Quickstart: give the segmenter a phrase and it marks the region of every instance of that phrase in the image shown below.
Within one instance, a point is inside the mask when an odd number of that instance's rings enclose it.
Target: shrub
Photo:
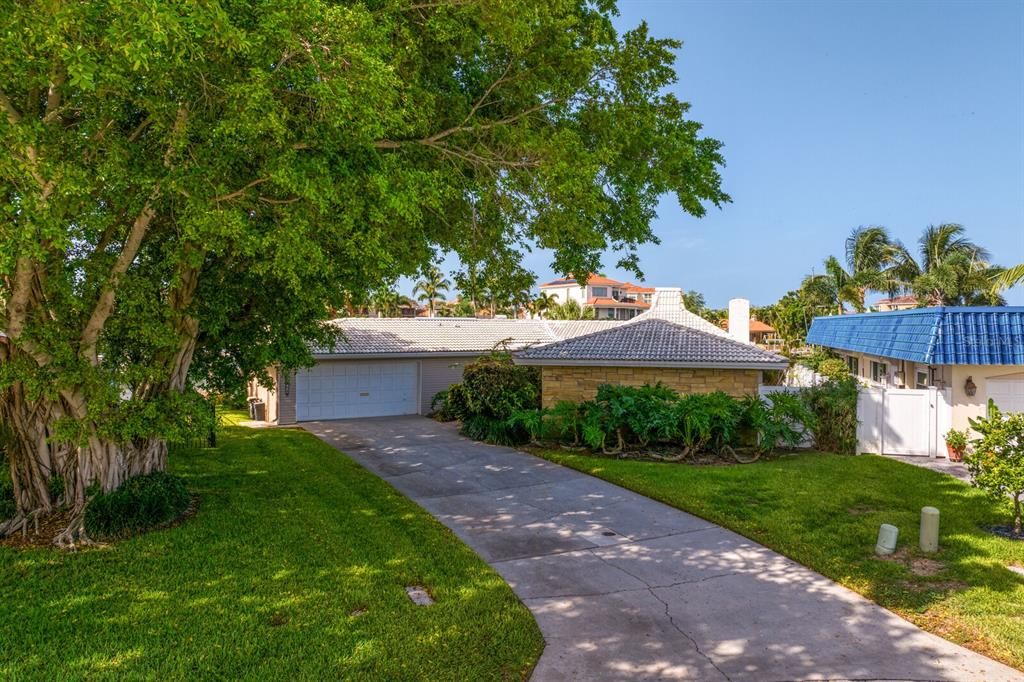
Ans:
[[[801,395],[785,392],[775,392],[767,399],[756,396],[750,396],[744,400],[742,426],[746,438],[744,444],[752,446],[764,454],[769,454],[780,446],[791,450],[799,447],[815,426],[815,415],[809,408]]]
[[[507,445],[523,443],[529,438],[529,433],[523,425],[511,418],[522,410],[538,409],[540,400],[540,377],[538,368],[515,365],[508,353],[494,353],[467,364],[463,373],[463,381],[448,388],[439,409],[447,416],[462,421],[464,434],[478,440]]]
[[[801,393],[802,400],[813,415],[812,433],[815,447],[819,450],[848,454],[855,454],[857,439],[857,404],[859,389],[856,378],[849,376],[830,379],[819,385],[803,389]]]
[[[821,375],[827,378],[841,378],[849,375],[849,369],[847,365],[843,360],[836,358],[829,358],[820,362],[816,371]]]
[[[85,526],[88,533],[95,537],[117,538],[135,534],[174,520],[181,516],[188,508],[191,496],[182,479],[164,471],[130,478],[114,491],[96,494],[89,502],[85,511]]]
[[[453,411],[452,406],[449,402],[449,389],[442,389],[433,396],[430,406],[431,416],[435,419],[442,422],[449,422],[458,418]]]
[[[990,399],[987,417],[969,420],[972,427],[981,437],[972,441],[973,451],[964,454],[964,460],[972,476],[974,485],[984,490],[998,500],[1002,500],[1009,496],[1013,502],[1013,534],[1022,537],[1022,498],[1024,494],[1024,413],[1002,415]]]
[[[829,349],[821,347],[815,347],[812,351],[799,359],[799,362],[815,372],[819,372],[822,363],[830,360],[839,359],[837,354]]]

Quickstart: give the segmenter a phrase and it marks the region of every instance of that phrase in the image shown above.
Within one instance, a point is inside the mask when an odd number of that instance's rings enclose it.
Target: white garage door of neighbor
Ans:
[[[988,395],[1002,412],[1013,412],[1024,413],[1024,378],[988,378],[987,383]]]
[[[295,386],[296,394],[296,417],[297,421],[417,414],[418,369],[416,361],[386,362],[324,362],[297,374]]]

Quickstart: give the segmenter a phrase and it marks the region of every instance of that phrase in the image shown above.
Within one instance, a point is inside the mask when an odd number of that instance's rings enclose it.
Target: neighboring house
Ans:
[[[919,307],[919,303],[917,297],[910,295],[903,295],[890,298],[881,299],[875,302],[872,307],[875,311],[882,312],[888,312],[914,309]]]
[[[1024,412],[1024,307],[930,307],[889,312],[855,314],[814,318],[807,336],[807,343],[833,349],[845,359],[851,372],[870,385],[906,389],[947,389],[952,411],[951,425],[955,428],[968,429],[970,418],[983,415],[990,397],[1002,411]]]
[[[632,283],[618,281],[591,273],[585,285],[581,285],[574,277],[566,277],[540,285],[541,292],[546,293],[559,304],[563,304],[570,300],[574,300],[584,308],[594,308],[597,319],[628,320],[650,308],[655,291],[654,287],[643,287]]]
[[[264,402],[267,421],[284,424],[300,421],[429,413],[431,401],[436,393],[461,380],[465,364],[497,347],[513,350],[560,340],[621,324],[614,321],[560,321],[454,318],[346,318],[333,321],[342,334],[335,348],[314,348],[314,366],[288,376],[273,368],[269,370],[274,386],[273,390],[252,382],[248,395]]]
[[[737,299],[730,302],[730,332],[743,340],[737,340],[714,325],[683,309],[681,289],[658,288],[650,310],[623,325],[516,352],[513,356],[516,364],[538,366],[541,370],[543,407],[550,407],[561,401],[579,402],[593,398],[601,384],[640,386],[659,382],[682,393],[723,391],[736,396],[757,395],[763,370],[784,370],[789,363],[785,357],[763,350],[748,342],[749,332],[749,302]]]
[[[762,348],[769,350],[781,349],[782,341],[775,328],[757,319],[750,319],[749,324],[749,336],[748,341]],[[720,328],[727,329],[729,324],[729,320],[725,319],[719,323]]]
[[[622,365],[634,379],[662,381],[681,390],[724,390],[739,394],[756,393],[760,369],[785,367],[785,359],[766,353],[749,344],[730,341],[730,334],[683,308],[680,289],[658,289],[659,302],[651,310],[629,322],[606,320],[583,321],[441,318],[346,318],[333,321],[342,334],[334,348],[314,348],[314,366],[288,375],[270,367],[273,389],[250,384],[249,395],[265,403],[266,420],[280,424],[317,420],[429,413],[434,395],[461,379],[465,364],[499,347],[514,351],[558,344],[562,341],[650,321],[626,336],[604,339],[605,346],[619,346],[626,356],[642,348],[665,354],[667,364],[640,364],[652,371],[646,374],[635,370],[628,360]],[[746,301],[732,301],[739,304],[735,318],[738,338],[746,338]],[[657,330],[658,338],[650,338],[645,330]]]

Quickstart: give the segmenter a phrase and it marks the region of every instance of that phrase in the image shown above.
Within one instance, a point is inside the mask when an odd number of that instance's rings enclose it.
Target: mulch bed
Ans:
[[[53,544],[53,539],[70,524],[72,515],[66,511],[58,511],[39,522],[38,532],[31,530],[25,534],[19,533],[0,539],[0,547],[9,547],[16,550],[22,550],[46,548],[57,550],[59,548]],[[188,521],[197,514],[201,503],[201,497],[197,494],[193,494],[189,505],[181,515],[174,519],[165,523],[154,526],[139,533],[116,538],[104,538],[96,540],[93,546],[100,547],[108,546],[113,543],[150,532],[174,528]]]
[[[1019,541],[1024,541],[1024,534],[1015,534],[1013,531],[1013,526],[995,526],[986,528],[987,531],[1007,539]]]

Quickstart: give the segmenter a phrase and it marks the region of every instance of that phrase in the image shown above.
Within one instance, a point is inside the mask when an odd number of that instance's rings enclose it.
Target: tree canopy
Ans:
[[[195,384],[210,389],[238,383],[275,361],[292,368],[308,361],[308,341],[330,339],[325,314],[432,264],[445,251],[500,274],[530,246],[551,248],[556,272],[594,272],[606,248],[621,253],[620,266],[636,268],[636,245],[657,240],[650,227],[659,196],[673,192],[684,210],[696,216],[729,199],[719,188],[720,142],[701,136],[701,126],[687,116],[688,105],[664,90],[674,79],[674,40],[652,38],[644,24],[619,36],[612,25],[612,1],[528,0],[426,2],[283,0],[272,3],[103,0],[86,3],[1,3],[6,28],[0,40],[0,189],[4,196],[0,238],[0,414],[16,434],[11,456],[20,520],[64,502],[81,508],[89,485],[110,489],[130,475],[164,467],[164,441],[185,423],[184,391]],[[48,483],[59,477],[66,486],[60,501],[49,498]]]

